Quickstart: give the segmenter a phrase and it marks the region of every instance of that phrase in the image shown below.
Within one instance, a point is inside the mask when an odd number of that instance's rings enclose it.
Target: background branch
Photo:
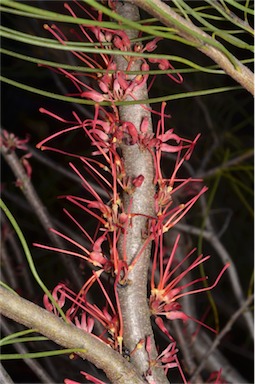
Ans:
[[[46,207],[42,203],[30,179],[27,175],[16,154],[12,151],[10,151],[2,145],[0,148],[0,151],[6,161],[12,170],[14,174],[21,183],[21,190],[28,202],[33,208],[35,213],[48,236],[54,245],[60,250],[66,248],[59,236],[49,230],[53,228],[53,224],[48,213]],[[66,267],[67,272],[74,282],[74,283],[78,289],[82,286],[83,282],[79,270],[73,261],[73,260],[67,257],[59,252],[63,263]]]
[[[220,343],[220,342],[227,332],[229,332],[234,323],[237,319],[244,311],[248,310],[248,308],[251,304],[254,299],[254,295],[250,295],[252,296],[248,297],[241,307],[234,313],[218,335],[217,336],[212,344],[201,362],[195,371],[192,376],[191,381],[193,381],[201,371],[206,363],[207,360],[209,356],[210,356]]]
[[[232,63],[226,55],[215,46],[216,39],[214,39],[200,28],[196,26],[190,21],[177,14],[168,4],[164,3],[160,0],[128,0],[130,1],[146,11],[151,15],[155,17],[165,25],[171,28],[174,28],[177,34],[193,44],[196,44],[196,48],[212,59],[216,63],[230,76],[237,82],[243,86],[247,91],[254,95],[254,76],[250,69],[241,63],[237,58],[233,57]],[[218,46],[221,46],[220,42]]]

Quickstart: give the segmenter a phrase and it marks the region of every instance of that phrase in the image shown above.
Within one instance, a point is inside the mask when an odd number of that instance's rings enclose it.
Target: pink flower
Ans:
[[[90,380],[88,381],[96,384],[106,384],[106,383],[95,377],[83,371],[79,372],[87,379],[85,380]],[[68,379],[64,379],[64,384],[81,384],[81,383]]]
[[[196,258],[190,265],[180,272],[179,271],[176,278],[174,275],[182,265],[186,261],[190,258],[194,250],[189,253],[185,258],[174,267],[173,266],[174,256],[178,246],[180,236],[178,234],[170,256],[164,259],[162,248],[162,234],[159,234],[156,240],[156,244],[152,269],[151,280],[151,285],[150,306],[152,314],[164,316],[168,319],[172,320],[177,319],[182,319],[184,322],[191,318],[181,310],[181,304],[177,302],[178,299],[184,296],[210,290],[215,287],[218,283],[225,270],[229,267],[229,263],[225,265],[219,274],[215,282],[210,286],[200,288],[187,291],[187,288],[205,280],[208,278],[199,278],[183,285],[181,285],[182,279],[191,271],[210,258],[209,256],[204,257],[201,255]],[[155,273],[158,264],[159,268],[159,281],[156,282]],[[159,253],[157,244],[161,244]],[[198,320],[192,319],[197,322],[200,323]],[[205,325],[205,327],[210,328]]]
[[[92,332],[95,322],[93,318],[88,316],[87,316],[85,312],[84,311],[81,315],[81,319],[80,321],[77,315],[74,319],[76,327],[77,327],[84,330],[85,332],[90,333]]]
[[[157,47],[157,42],[163,39],[159,37],[157,37],[151,41],[147,43],[143,49],[143,53],[145,51],[150,52],[154,51]]]
[[[90,253],[90,257],[92,260],[97,262],[103,266],[108,260],[104,257],[102,252],[101,245],[104,240],[105,242],[105,235],[103,235],[97,239],[94,243],[93,247],[93,251]]]
[[[1,135],[0,138],[0,146],[4,146],[7,149],[11,151],[15,151],[17,149],[27,150],[27,146],[25,144],[29,141],[29,137],[28,136],[24,139],[19,139],[16,135],[5,130],[3,130]]]
[[[60,283],[54,289],[52,293],[52,295],[55,300],[61,309],[65,304],[65,295],[62,291],[61,293],[62,288],[63,290],[64,284]],[[47,310],[56,314],[58,313],[58,312],[54,305],[49,300],[48,296],[45,294],[43,298],[43,302],[45,307]]]
[[[159,68],[159,69],[164,70],[173,69],[174,71],[174,68],[170,62],[168,60],[164,59],[153,58],[149,58],[148,61],[152,63],[157,63]],[[169,74],[166,75],[169,77],[175,82],[179,84],[180,84],[184,81],[183,80],[182,76],[178,73],[176,75],[178,76],[176,77],[169,73]]]
[[[106,384],[106,383],[95,377],[83,371],[79,372],[88,380],[89,380],[96,384]]]
[[[222,376],[222,369],[218,370],[220,371],[216,371],[212,372],[206,382],[206,383],[217,384],[228,384],[228,383]]]
[[[30,153],[25,154],[27,155],[22,156],[20,160],[23,166],[24,167],[28,178],[30,179],[32,174],[32,169],[31,165],[28,160],[28,159],[32,157],[32,154]]]
[[[83,98],[87,98],[92,100],[96,102],[101,102],[107,100],[108,100],[108,98],[106,94],[105,95],[93,90],[94,91],[88,91],[82,92],[80,96]]]
[[[156,317],[155,321],[160,330],[164,333],[169,342],[168,346],[158,355],[156,359],[152,359],[151,354],[151,338],[149,335],[146,340],[145,348],[148,354],[149,362],[149,368],[146,374],[146,378],[148,382],[151,382],[151,368],[155,366],[161,367],[164,371],[167,376],[167,374],[169,369],[175,368],[177,367],[182,378],[184,384],[187,384],[187,382],[183,372],[177,356],[178,351],[175,340],[173,338],[169,333],[165,326],[163,321],[160,317]]]
[[[133,179],[132,183],[136,188],[141,186],[142,185],[144,180],[144,176],[142,175],[137,176],[135,179]]]
[[[126,33],[125,32],[120,30],[121,31],[115,31],[115,35],[113,39],[113,43],[116,48],[122,51],[126,51],[130,49],[130,41]]]
[[[64,379],[64,384],[80,384],[82,383],[69,379]]]

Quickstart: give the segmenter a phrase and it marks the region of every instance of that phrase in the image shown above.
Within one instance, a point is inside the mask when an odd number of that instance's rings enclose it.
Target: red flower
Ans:
[[[216,371],[212,372],[206,382],[208,383],[215,384],[228,384],[228,383],[222,376],[222,369],[218,370],[220,371]]]
[[[156,317],[155,321],[160,330],[165,334],[167,339],[169,339],[169,343],[167,347],[157,356],[156,360],[151,358],[151,338],[149,335],[146,339],[146,343],[145,347],[148,354],[149,362],[149,368],[146,374],[147,381],[151,383],[151,367],[156,366],[161,367],[164,371],[167,376],[167,374],[169,369],[175,368],[177,367],[183,380],[183,384],[187,384],[187,382],[183,372],[177,356],[178,351],[175,340],[173,338],[169,333],[165,326],[163,321],[160,317]]]
[[[159,234],[158,239],[156,239],[156,243],[151,278],[151,285],[150,306],[152,314],[164,316],[169,320],[180,319],[184,321],[188,320],[190,317],[181,310],[181,304],[176,301],[183,296],[210,290],[215,287],[218,283],[225,270],[229,267],[229,263],[225,265],[219,274],[215,282],[210,287],[204,287],[187,291],[187,288],[199,282],[203,281],[208,278],[199,278],[183,285],[181,283],[182,279],[192,270],[210,258],[210,256],[203,257],[202,255],[198,256],[190,265],[180,272],[174,277],[175,272],[181,268],[182,264],[189,259],[195,250],[193,250],[180,262],[174,267],[173,266],[174,257],[178,246],[180,236],[178,234],[170,256],[164,259],[162,245],[162,234]],[[156,280],[155,273],[158,265],[159,267],[159,281]],[[198,320],[192,319],[197,322],[200,323]],[[205,324],[204,326],[208,328]]]
[[[16,135],[5,130],[3,130],[0,137],[0,146],[4,146],[7,149],[11,151],[15,151],[17,149],[21,149],[27,151],[27,147],[25,144],[29,141],[29,137],[28,136],[24,139],[19,139]]]
[[[174,70],[174,68],[170,62],[168,60],[164,59],[153,58],[149,58],[148,61],[152,63],[157,63],[160,70],[166,70],[170,69]],[[179,73],[175,74],[178,76],[176,77],[169,73],[169,74],[166,75],[169,77],[175,82],[179,84],[180,84],[184,81],[183,80],[182,76]]]

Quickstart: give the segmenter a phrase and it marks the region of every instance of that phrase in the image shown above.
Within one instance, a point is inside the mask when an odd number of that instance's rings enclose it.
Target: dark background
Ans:
[[[168,102],[167,110],[171,115],[167,128],[174,127],[176,133],[183,137],[192,139],[200,132],[201,136],[190,162],[193,172],[205,174],[204,183],[209,187],[208,198],[217,174],[206,177],[210,170],[220,166],[227,152],[229,160],[242,155],[253,146],[253,97],[245,90],[241,89],[231,92]],[[78,182],[74,182],[66,175],[57,171],[55,166],[48,166],[43,163],[42,158],[47,158],[57,163],[66,171],[71,172],[68,164],[69,158],[55,153],[42,153],[35,149],[35,145],[45,137],[63,127],[61,123],[39,112],[40,106],[66,118],[70,118],[72,109],[85,118],[94,112],[91,107],[74,105],[40,96],[2,83],[2,106],[1,120],[2,128],[14,133],[21,138],[30,137],[29,148],[35,151],[30,161],[33,171],[31,180],[39,196],[58,226],[63,223],[72,230],[72,224],[67,222],[62,210],[66,202],[56,196],[67,194],[81,195],[83,192]],[[245,296],[251,284],[251,277],[253,266],[253,180],[251,170],[254,160],[250,157],[235,167],[228,169],[221,178],[210,212],[210,216],[216,232],[220,234],[222,243],[231,256],[238,271]],[[48,239],[41,227],[36,216],[24,198],[21,191],[14,185],[15,177],[2,159],[2,197],[21,227],[32,252],[39,274],[49,289],[53,289],[58,282],[66,280],[66,272],[57,255],[33,247],[32,242],[47,243]],[[72,85],[62,77],[55,74],[47,68],[38,67],[34,64],[2,55],[2,75],[28,85],[61,94],[73,92]],[[241,318],[222,341],[220,349],[235,367],[249,382],[253,382],[253,345]],[[235,85],[235,81],[225,75],[215,75],[197,72],[183,75],[184,83],[178,86],[165,76],[158,76],[149,95],[153,97],[195,90]],[[40,359],[40,362],[52,376],[57,383],[68,377],[81,382],[80,370],[91,370],[92,375],[94,368],[79,359],[72,361],[66,356]],[[214,292],[214,298],[218,308],[221,328],[238,307],[229,285],[228,278],[224,276],[220,285]],[[203,66],[212,65],[211,61],[196,50],[180,43],[168,40],[158,43],[158,52],[183,56]],[[41,27],[45,21],[25,18],[2,13],[2,25],[29,33],[50,38],[52,37]],[[60,62],[68,59],[67,54],[30,46],[2,38],[2,47],[24,54]],[[19,360],[5,362],[4,365],[15,383],[34,383],[38,380],[27,366]],[[20,276],[21,267],[16,260],[12,260],[13,272],[20,284],[19,293],[42,306],[42,292],[35,283],[32,292],[25,291]],[[76,134],[62,137],[61,147],[84,154],[90,154],[89,142],[80,140]],[[221,263],[209,243],[203,240],[203,253],[213,255],[205,271],[215,277],[221,268]],[[27,2],[35,6],[65,13],[62,1]],[[188,223],[200,227],[203,219],[198,203],[187,216]],[[206,296],[197,298],[198,311],[201,316],[208,305]],[[248,58],[250,53],[231,47],[231,51],[240,59]],[[81,219],[91,228],[95,225],[90,219],[81,215]],[[54,348],[53,343],[42,344],[40,350]],[[166,158],[162,168],[167,172],[171,159]],[[12,330],[23,329],[17,325],[10,322]],[[197,245],[197,237],[191,236],[194,248]],[[32,350],[39,347],[31,344],[28,348]],[[4,348],[4,353],[11,352],[12,348]],[[188,170],[183,169],[183,176],[188,176]],[[24,153],[18,149],[17,153],[20,157]],[[208,160],[203,169],[204,160],[208,155]],[[64,25],[65,31],[68,34],[68,25]],[[229,24],[221,27],[228,30]],[[73,260],[79,268],[79,261]],[[175,63],[175,67],[182,68],[179,64]],[[249,42],[249,36],[243,36]],[[103,381],[102,374],[97,374]],[[148,16],[142,13],[143,18]]]

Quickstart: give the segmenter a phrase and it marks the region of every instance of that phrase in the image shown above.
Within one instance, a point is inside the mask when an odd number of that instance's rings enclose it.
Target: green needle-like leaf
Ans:
[[[66,354],[76,353],[79,352],[84,353],[86,352],[87,354],[87,350],[83,349],[62,349],[64,350],[60,350],[48,351],[38,352],[22,354],[1,354],[0,356],[0,360],[6,360],[25,359],[42,358],[45,357],[56,356]]]
[[[151,104],[160,102],[165,101],[175,100],[193,97],[196,96],[201,96],[230,91],[236,90],[240,90],[242,87],[237,86],[235,87],[223,87],[204,90],[195,91],[177,94],[161,97],[142,100],[118,101],[114,102],[115,106],[123,105],[146,104]],[[41,90],[15,81],[4,77],[0,75],[0,79],[4,82],[30,92],[61,101],[73,102],[79,104],[95,105],[95,102],[92,100],[86,100],[73,97],[64,96],[46,91]],[[103,106],[111,105],[111,102],[106,101],[98,103]]]
[[[0,346],[5,345],[5,344],[13,342],[14,338],[15,339],[19,340],[19,337],[23,336],[27,336],[29,334],[34,333],[37,331],[32,329],[31,329],[27,329],[25,330],[16,332],[12,334],[5,336],[7,337],[2,338],[0,342]]]
[[[122,71],[130,75],[135,74],[141,74],[160,75],[176,73],[180,73],[203,72],[217,74],[224,74],[224,71],[215,68],[216,66],[207,67],[203,67],[182,57],[175,56],[173,55],[169,55],[171,62],[179,62],[185,64],[190,67],[195,69],[185,68],[162,70],[136,71]],[[74,66],[66,64],[54,62],[32,57],[24,55],[1,48],[0,47],[0,52],[16,58],[42,65],[49,66],[56,68],[60,68],[83,72],[94,73],[115,73],[115,70],[110,70],[98,68],[93,68],[81,66]]]
[[[32,337],[14,338],[14,339],[3,342],[0,343],[1,346],[8,345],[8,344],[21,343],[30,342],[43,341],[48,340],[48,338],[43,336],[34,336],[36,337]]]
[[[48,297],[53,304],[58,310],[63,319],[66,320],[65,316],[63,312],[47,288],[42,281],[38,274],[33,261],[29,248],[22,232],[17,222],[1,198],[0,200],[0,207],[4,212],[8,218],[12,225],[20,240],[32,273],[35,279],[39,285]]]

